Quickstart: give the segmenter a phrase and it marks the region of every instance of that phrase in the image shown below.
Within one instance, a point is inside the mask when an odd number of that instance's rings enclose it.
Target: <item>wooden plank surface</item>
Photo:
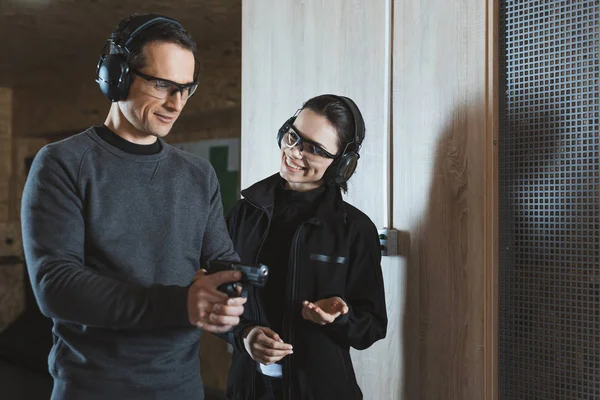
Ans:
[[[404,345],[405,351],[404,399],[484,399],[484,266],[485,226],[486,116],[486,2],[479,0],[452,2],[439,0],[414,2],[394,0],[393,89],[393,225],[403,232],[403,269],[405,273]]]
[[[499,166],[499,131],[500,93],[499,76],[500,70],[499,35],[500,15],[499,0],[486,0],[486,52],[486,115],[485,148],[485,181],[484,248],[485,256],[484,283],[485,287],[484,294],[485,337],[484,342],[484,399],[489,400],[497,400],[499,396],[499,349],[498,345],[499,333]]]
[[[14,140],[13,153],[14,187],[14,192],[11,194],[14,198],[14,207],[12,219],[16,221],[20,219],[20,212],[21,200],[28,173],[28,164],[42,147],[50,142],[50,140],[43,138],[33,138],[19,137]]]
[[[8,265],[0,265],[0,333],[10,326],[21,314],[25,308],[25,288],[24,283],[25,269],[24,265],[19,263]]]
[[[12,116],[13,104],[12,89],[8,88],[0,87],[0,222],[8,222],[10,219],[11,209],[10,198],[11,200],[12,172],[12,145],[13,141],[12,134]]]

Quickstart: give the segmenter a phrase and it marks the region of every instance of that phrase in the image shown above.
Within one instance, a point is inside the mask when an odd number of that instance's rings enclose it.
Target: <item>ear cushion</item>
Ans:
[[[348,152],[342,156],[339,162],[337,169],[336,176],[341,182],[345,182],[350,179],[355,171],[360,157],[358,153],[352,152]]]
[[[339,185],[344,183],[350,179],[356,168],[360,157],[357,152],[349,152],[335,159],[325,172],[322,179],[329,184],[334,184]]]
[[[294,122],[296,118],[296,116],[292,116],[294,117],[289,118],[281,127],[278,131],[277,136],[277,143],[279,147],[280,149],[281,147],[281,142],[283,138],[283,137],[287,132],[289,128]]]
[[[130,83],[130,76],[126,58],[123,54],[108,54],[99,62],[98,73],[98,77],[97,81],[103,94],[114,102],[124,100],[128,95]]]

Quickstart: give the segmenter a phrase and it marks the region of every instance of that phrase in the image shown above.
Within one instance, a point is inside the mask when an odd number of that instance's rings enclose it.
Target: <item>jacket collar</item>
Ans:
[[[252,185],[246,189],[242,190],[241,195],[251,203],[265,210],[272,216],[277,188],[282,186],[286,181],[277,173],[269,177]],[[325,191],[323,198],[317,209],[316,218],[319,221],[326,222],[345,221],[346,215],[346,211],[340,189],[335,186],[328,186]]]

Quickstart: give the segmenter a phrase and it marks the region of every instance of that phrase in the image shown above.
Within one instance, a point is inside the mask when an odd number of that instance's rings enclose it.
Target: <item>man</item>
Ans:
[[[23,240],[27,264],[36,298],[43,313],[53,319],[54,345],[49,356],[49,367],[54,380],[53,399],[200,399],[204,397],[199,371],[198,349],[201,329],[216,333],[226,332],[238,323],[243,310],[244,298],[231,299],[216,289],[220,284],[240,280],[239,273],[227,272],[204,276],[200,269],[213,259],[238,260],[225,226],[216,174],[208,162],[178,150],[163,141],[197,86],[195,75],[195,43],[184,29],[175,21],[153,15],[140,15],[123,20],[107,42],[110,54],[102,54],[98,67],[98,82],[103,93],[113,101],[104,124],[43,148],[34,160],[23,195],[22,210]]]

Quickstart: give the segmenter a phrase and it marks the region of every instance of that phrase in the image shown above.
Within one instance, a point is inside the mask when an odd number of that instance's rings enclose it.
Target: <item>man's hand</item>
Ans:
[[[302,315],[304,319],[318,324],[323,325],[333,322],[339,315],[346,314],[349,310],[347,304],[339,297],[333,297],[319,300],[314,303],[306,301],[303,302]]]
[[[222,283],[235,282],[241,280],[241,273],[238,271],[224,271],[208,275],[204,275],[206,271],[202,270],[197,273],[193,283],[188,290],[188,314],[190,323],[206,331],[214,333],[222,333],[226,332],[239,323],[239,317],[244,311],[243,305],[247,299],[242,297],[230,298],[225,294],[221,292],[217,289]]]
[[[273,364],[282,359],[286,356],[293,353],[293,349],[291,345],[283,342],[277,333],[266,327],[258,326],[254,326],[246,329],[243,333],[243,339],[245,348],[252,359],[265,365]]]

